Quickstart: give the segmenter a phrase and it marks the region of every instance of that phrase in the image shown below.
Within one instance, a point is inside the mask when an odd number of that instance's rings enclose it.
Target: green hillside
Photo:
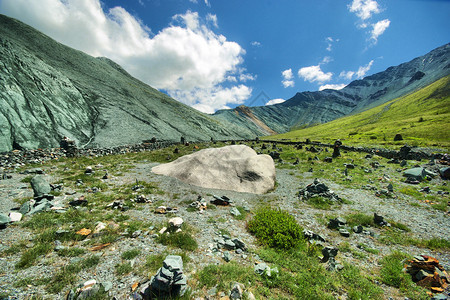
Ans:
[[[374,108],[355,115],[344,117],[324,124],[292,131],[287,133],[266,137],[264,139],[285,139],[295,141],[302,141],[308,138],[315,141],[331,142],[339,138],[347,144],[364,144],[369,145],[373,144],[389,146],[402,145],[406,143],[415,146],[429,146],[450,149],[450,75],[418,91],[403,97],[398,98]],[[395,134],[401,134],[404,140],[394,142]]]

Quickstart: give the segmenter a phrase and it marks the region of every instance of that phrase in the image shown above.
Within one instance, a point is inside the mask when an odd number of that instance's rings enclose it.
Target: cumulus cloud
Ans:
[[[327,85],[322,85],[319,87],[319,91],[321,91],[327,89],[339,90],[345,87],[347,85],[345,84],[325,84]]]
[[[277,99],[273,99],[265,103],[266,106],[271,105],[282,103],[286,101],[286,100],[279,98]]]
[[[282,83],[285,88],[290,87],[294,87],[295,84],[293,80],[294,76],[293,75],[292,69],[288,69],[283,71],[282,70],[282,74],[283,78]]]
[[[385,20],[380,21],[372,25],[373,29],[371,32],[371,39],[376,43],[378,39],[378,37],[384,33],[386,29],[390,26],[390,21],[389,19],[385,19]]]
[[[373,0],[353,0],[351,4],[349,5],[348,6],[350,12],[354,12],[362,21],[364,21],[368,19],[374,14],[380,13],[381,11],[377,2]]]
[[[315,65],[317,66],[302,67],[304,68],[299,69],[298,74],[299,77],[304,79],[305,81],[322,83],[331,80],[333,74],[331,72],[325,73],[322,71],[320,65]]]
[[[374,60],[371,60],[368,64],[364,66],[360,66],[357,71],[342,71],[339,76],[339,77],[344,78],[348,80],[351,80],[355,74],[356,76],[356,78],[359,79],[363,78],[371,68],[374,62]]]
[[[0,4],[1,13],[20,19],[62,43],[83,51],[94,56],[106,56],[118,63],[134,76],[154,87],[165,91],[175,99],[208,112],[224,107],[227,103],[242,104],[251,94],[251,88],[241,84],[234,86],[223,86],[224,82],[230,84],[229,77],[241,78],[242,73],[239,66],[242,62],[245,51],[238,43],[227,40],[225,36],[213,32],[206,24],[212,23],[214,27],[218,17],[209,14],[204,20],[195,12],[188,11],[174,16],[171,24],[157,33],[153,33],[138,19],[119,6],[104,12],[99,0],[42,0],[38,1],[18,0],[2,0]]]

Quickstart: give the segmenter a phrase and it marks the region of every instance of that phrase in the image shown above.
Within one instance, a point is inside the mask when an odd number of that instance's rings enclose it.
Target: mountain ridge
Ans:
[[[65,136],[75,140],[78,145],[88,147],[106,147],[137,143],[155,137],[160,140],[179,141],[182,136],[189,140],[232,139],[242,139],[256,136],[251,130],[239,127],[224,120],[220,121],[179,102],[134,78],[127,73],[121,66],[107,58],[96,58],[57,42],[26,24],[0,14],[0,97],[3,103],[0,107],[0,152],[23,148],[44,148],[58,146],[61,138]]]
[[[299,92],[285,102],[269,106],[249,107],[250,112],[272,130],[278,133],[282,133],[303,126],[307,126],[319,123],[325,123],[343,116],[360,112],[387,102],[393,99],[416,91],[450,74],[450,42],[422,56],[396,66],[392,66],[381,72],[353,81],[341,90],[328,89],[314,92]],[[238,109],[231,110],[220,110],[214,115],[220,119],[231,121],[236,123],[245,124],[248,119],[245,115],[239,113]],[[258,128],[262,134],[268,132],[263,128]]]

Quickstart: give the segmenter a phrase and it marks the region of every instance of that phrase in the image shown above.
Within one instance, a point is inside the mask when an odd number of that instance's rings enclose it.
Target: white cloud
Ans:
[[[364,66],[360,66],[357,71],[342,71],[339,76],[339,77],[344,78],[348,80],[351,80],[355,74],[356,76],[356,78],[359,79],[363,78],[371,68],[374,62],[374,60],[371,60],[368,64]]]
[[[218,28],[218,23],[217,16],[212,14],[207,14],[206,19],[208,21],[212,23],[214,27]]]
[[[325,56],[322,61],[321,64],[326,64],[334,60],[330,57],[329,56]]]
[[[339,90],[345,87],[347,85],[345,84],[325,84],[327,85],[323,85],[319,87],[319,91],[321,91],[327,89]]]
[[[325,73],[322,71],[320,65],[316,65],[318,66],[312,66],[300,68],[298,72],[298,76],[302,78],[306,81],[313,82],[318,82],[320,83],[325,82],[331,80],[333,74],[331,72]]]
[[[289,69],[282,71],[282,74],[283,78],[282,83],[285,88],[290,87],[294,87],[295,83],[293,80],[293,74],[292,69]]]
[[[209,0],[204,0],[205,4],[209,7],[211,7],[210,2],[209,4]]]
[[[360,66],[357,72],[356,73],[358,79],[363,78],[370,69],[374,62],[374,60],[372,60],[365,66]]]
[[[385,19],[385,20],[380,21],[372,25],[373,29],[371,32],[371,39],[376,43],[378,39],[378,37],[384,33],[386,29],[390,26],[390,21],[389,19]]]
[[[257,47],[261,47],[261,43],[257,41],[252,41],[251,44],[252,46]]]
[[[377,2],[373,0],[353,0],[351,4],[352,5],[348,5],[349,11],[354,13],[363,21],[368,19],[374,14],[380,13],[381,11]]]
[[[330,52],[332,51],[332,49],[333,43],[338,42],[339,42],[339,39],[334,39],[331,37],[327,37],[325,40],[327,44],[327,46],[326,50]]]
[[[172,90],[168,92],[170,96],[176,99],[183,99],[183,102],[197,109],[206,113],[214,113],[218,109],[224,109],[228,107],[227,104],[242,104],[245,100],[249,98],[253,90],[243,84],[229,88],[225,88],[221,86],[216,86],[208,89],[202,88],[193,89],[188,91],[184,90]],[[206,97],[210,101],[198,101],[198,99],[205,99]]]
[[[184,14],[178,14],[173,17],[173,23],[155,34],[138,19],[119,6],[104,12],[99,0],[42,0],[38,1],[18,0],[1,0],[0,7],[2,13],[19,19],[45,33],[60,42],[95,56],[106,56],[118,63],[134,76],[156,88],[164,90],[178,100],[194,107],[208,107],[207,112],[223,107],[228,103],[241,104],[251,95],[251,88],[243,85],[222,87],[230,76],[238,76],[243,73],[239,71],[245,51],[238,43],[227,40],[225,36],[217,34],[208,28],[196,12],[188,11]],[[215,17],[210,16],[205,18],[213,21]]]
[[[242,74],[239,76],[239,80],[242,82],[252,81],[256,80],[257,76],[256,75],[248,74]]]
[[[353,71],[342,71],[339,76],[339,77],[344,78],[350,80],[351,80],[353,76],[356,73]]]
[[[279,99],[273,99],[269,101],[266,103],[265,104],[266,106],[271,105],[282,103],[286,101],[286,100],[278,98]]]

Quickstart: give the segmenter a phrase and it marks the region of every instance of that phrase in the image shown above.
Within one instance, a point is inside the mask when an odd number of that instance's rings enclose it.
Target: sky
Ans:
[[[294,96],[297,92],[321,90],[327,88],[340,89],[354,80],[371,75],[425,54],[438,47],[450,42],[450,0],[219,0],[0,0],[0,13],[21,20],[62,43],[96,57],[105,56],[117,62],[133,76],[179,101],[207,113],[240,105],[257,106],[280,103]]]

